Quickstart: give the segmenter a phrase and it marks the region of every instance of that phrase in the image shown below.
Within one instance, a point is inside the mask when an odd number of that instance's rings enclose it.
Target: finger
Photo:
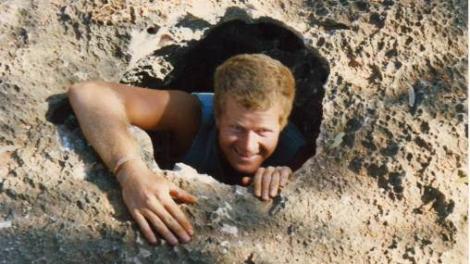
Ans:
[[[243,186],[248,186],[253,180],[253,178],[251,177],[243,177],[241,182]]]
[[[263,168],[259,168],[256,173],[254,179],[254,188],[255,196],[257,197],[261,197],[261,194],[262,180],[265,169]]]
[[[280,178],[280,172],[277,170],[275,170],[272,176],[272,177],[270,185],[270,195],[271,197],[275,197],[278,193]]]
[[[185,230],[189,235],[193,235],[194,231],[192,226],[185,215],[181,209],[175,202],[170,199],[171,200],[167,202],[169,203],[164,205],[164,206],[168,212],[172,215]]]
[[[190,237],[189,235],[179,223],[167,210],[168,209],[161,204],[163,203],[168,204],[168,202],[162,201],[162,203],[158,202],[160,201],[156,201],[149,204],[150,209],[154,212],[169,230],[178,236],[179,239],[184,242],[188,242],[190,241]],[[168,197],[163,199],[167,201],[172,199],[172,198],[168,196]],[[171,238],[172,237],[168,235],[168,237],[170,237]]]
[[[170,189],[170,195],[175,199],[180,202],[186,203],[193,204],[197,202],[197,198],[184,190],[176,186],[172,186]]]
[[[131,212],[131,214],[137,223],[142,233],[147,240],[148,241],[152,244],[156,244],[158,241],[152,229],[145,218],[145,217],[136,211],[135,212]]]
[[[273,168],[272,167],[268,167],[265,171],[262,178],[262,200],[266,201],[269,200],[269,188],[272,176],[273,170]]]
[[[144,213],[145,217],[151,222],[155,229],[166,241],[172,245],[176,245],[178,244],[178,240],[175,236],[163,222],[155,213],[149,210],[145,210]]]
[[[291,169],[288,167],[284,167],[281,171],[280,184],[278,184],[282,187],[285,187],[287,184],[288,179],[292,173]]]

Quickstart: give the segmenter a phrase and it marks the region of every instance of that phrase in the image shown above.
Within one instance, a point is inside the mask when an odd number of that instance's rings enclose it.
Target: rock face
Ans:
[[[468,226],[467,131],[467,1],[288,1],[198,1],[186,4],[175,1],[61,1],[7,1],[0,2],[0,232],[0,263],[267,263],[424,263],[465,263],[468,257],[467,246]],[[329,75],[324,85],[322,105],[323,118],[316,143],[316,154],[299,169],[280,197],[268,203],[255,200],[250,189],[222,184],[205,175],[196,176],[184,165],[167,177],[200,198],[198,205],[184,207],[194,224],[197,234],[191,243],[173,248],[165,246],[151,247],[144,242],[122,203],[119,187],[83,138],[63,94],[71,83],[91,79],[149,84],[159,79],[163,84],[182,69],[172,55],[191,46],[223,22],[238,20],[252,23],[266,18],[295,33],[308,49],[316,50],[328,65]],[[141,131],[135,132],[149,158],[152,146]],[[313,62],[306,57],[296,57],[289,66],[294,67]]]

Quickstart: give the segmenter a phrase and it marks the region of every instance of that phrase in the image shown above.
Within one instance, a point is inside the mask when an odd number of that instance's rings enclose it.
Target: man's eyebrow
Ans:
[[[262,127],[257,129],[260,130],[261,130],[269,132],[273,132],[274,130],[270,128]]]
[[[259,130],[269,131],[270,132],[274,131],[274,129],[269,127],[263,126],[259,126],[261,127],[256,127],[254,130],[258,131]]]
[[[246,130],[246,128],[240,123],[237,122],[230,124],[231,127],[236,128],[240,128]]]
[[[252,128],[251,129],[244,126],[242,123],[239,122],[235,122],[230,125],[232,127],[240,128],[244,130],[251,130],[258,131],[263,130],[269,132],[273,132],[274,130],[273,128],[265,126],[261,126]]]
[[[234,122],[233,122],[229,125],[233,126],[236,126],[243,127],[241,123],[236,121]]]

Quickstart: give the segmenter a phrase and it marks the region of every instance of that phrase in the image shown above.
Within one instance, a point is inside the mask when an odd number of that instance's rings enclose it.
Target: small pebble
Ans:
[[[13,227],[12,226],[12,221],[3,221],[5,222],[0,222],[0,229],[7,228]]]

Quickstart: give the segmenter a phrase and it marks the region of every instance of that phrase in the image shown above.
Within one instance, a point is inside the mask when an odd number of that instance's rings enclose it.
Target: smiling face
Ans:
[[[242,173],[253,174],[261,165],[274,151],[278,142],[279,136],[282,129],[280,119],[282,111],[278,104],[266,110],[250,110],[240,105],[232,98],[225,99],[225,105],[224,109],[217,118],[217,124],[219,132],[219,145],[229,164],[236,170]]]

